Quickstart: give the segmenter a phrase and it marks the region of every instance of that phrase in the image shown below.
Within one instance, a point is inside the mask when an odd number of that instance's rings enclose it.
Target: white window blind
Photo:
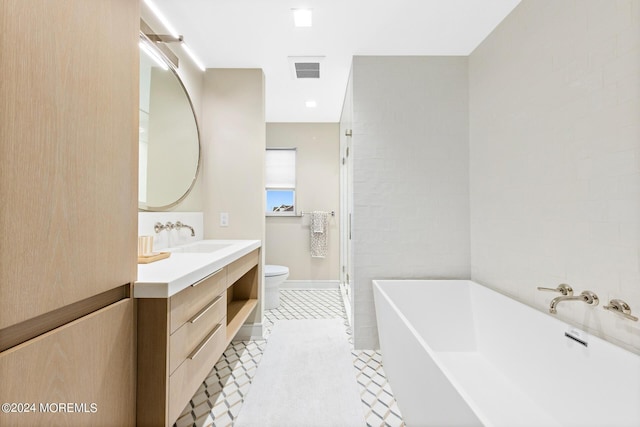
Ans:
[[[266,188],[273,188],[294,189],[296,180],[296,149],[266,149],[266,168],[265,172]]]

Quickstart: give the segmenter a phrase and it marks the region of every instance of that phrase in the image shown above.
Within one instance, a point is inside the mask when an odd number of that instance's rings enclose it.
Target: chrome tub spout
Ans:
[[[566,295],[559,296],[553,299],[550,304],[549,312],[553,314],[557,314],[557,305],[562,301],[580,301],[584,302],[588,305],[597,306],[599,302],[599,299],[597,295],[591,291],[585,290],[581,294],[576,296]]]

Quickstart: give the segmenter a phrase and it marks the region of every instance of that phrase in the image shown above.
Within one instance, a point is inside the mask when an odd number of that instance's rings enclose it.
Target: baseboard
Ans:
[[[242,325],[232,341],[239,341],[260,340],[264,340],[263,329],[263,323],[254,323],[252,324],[246,324]]]
[[[339,289],[340,284],[339,280],[286,280],[280,285],[280,289],[294,289],[299,290],[322,289]]]

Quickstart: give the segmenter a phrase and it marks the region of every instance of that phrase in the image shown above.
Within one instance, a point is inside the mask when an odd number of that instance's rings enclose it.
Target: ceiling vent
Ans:
[[[289,56],[288,58],[290,65],[291,74],[293,79],[320,79],[320,67],[321,63],[324,58],[323,56],[312,57],[310,56],[297,56],[299,57]]]
[[[303,78],[316,78],[316,79],[320,77],[320,62],[295,62],[294,65],[295,66],[296,78],[300,79]]]

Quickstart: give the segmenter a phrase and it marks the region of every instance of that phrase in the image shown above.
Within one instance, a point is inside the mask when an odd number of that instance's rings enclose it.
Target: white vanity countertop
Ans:
[[[138,265],[138,278],[134,285],[133,296],[137,298],[168,298],[219,269],[231,263],[261,246],[261,240],[202,240],[201,243],[225,244],[229,246],[211,252],[199,253],[191,252],[187,253],[177,252],[181,248],[171,248],[167,250],[172,252],[170,257],[153,263]]]

